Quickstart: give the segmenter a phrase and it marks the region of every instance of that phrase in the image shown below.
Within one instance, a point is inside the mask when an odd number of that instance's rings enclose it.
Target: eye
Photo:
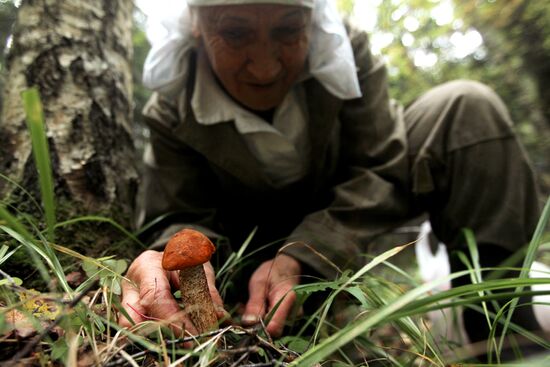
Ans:
[[[240,27],[232,27],[230,28],[226,28],[219,31],[219,35],[224,39],[226,43],[233,47],[236,47],[244,45],[252,39],[253,33],[249,29]]]
[[[284,27],[279,27],[274,30],[273,33],[274,38],[278,41],[289,44],[298,42],[301,38],[305,30],[305,26],[282,26]]]

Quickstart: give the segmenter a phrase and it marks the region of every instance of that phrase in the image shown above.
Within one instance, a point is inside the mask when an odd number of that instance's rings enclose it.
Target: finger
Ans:
[[[278,306],[271,319],[266,327],[266,330],[271,336],[276,337],[281,336],[288,317],[296,300],[296,295],[294,291],[292,291],[292,284],[288,283],[276,287],[269,295],[268,300],[270,313],[278,304]]]
[[[150,282],[141,283],[139,294],[139,303],[146,311],[146,313],[150,318],[158,320],[167,319],[173,320],[175,315],[179,313],[180,309],[176,301],[173,297],[171,290],[169,287],[167,279],[161,280],[161,278],[157,278]]]
[[[256,275],[262,270],[259,269],[252,277],[249,283],[249,299],[245,307],[245,311],[242,317],[242,323],[247,326],[253,325],[259,322],[260,319],[264,317],[266,312],[267,282],[266,278],[262,276],[263,274]]]
[[[147,311],[148,319],[162,322],[170,328],[175,335],[182,337],[199,334],[198,332],[186,313],[181,309],[172,294],[170,284],[178,277],[177,272],[164,272],[162,277],[154,278],[152,282],[149,279],[141,284],[139,295],[139,305]],[[161,273],[157,273],[159,276]]]
[[[215,272],[210,262],[204,264],[204,269],[206,276],[210,294],[215,305],[221,307],[222,309],[224,308],[224,304],[222,299],[216,287],[215,280]]]
[[[154,251],[146,251],[133,262],[127,274],[130,279],[134,281],[139,289],[139,304],[141,307],[140,311],[144,310],[146,315],[154,319],[167,319],[179,312],[179,307],[172,295],[171,291],[170,278],[171,274],[162,268],[162,253]]]
[[[193,323],[189,318],[187,314],[184,310],[180,310],[180,311],[165,320],[164,320],[166,324],[172,331],[177,337],[188,337],[198,335],[199,333]]]
[[[128,328],[132,326],[132,322],[137,323],[141,322],[145,320],[144,315],[146,314],[146,310],[142,307],[139,301],[139,291],[134,285],[129,282],[124,280],[121,285],[122,289],[122,297],[121,304],[124,309],[132,321],[128,320],[122,313],[119,313],[118,321],[120,326]]]

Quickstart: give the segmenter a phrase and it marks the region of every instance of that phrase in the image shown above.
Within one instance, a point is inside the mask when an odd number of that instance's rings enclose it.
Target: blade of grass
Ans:
[[[46,267],[37,254],[37,253],[30,244],[32,242],[32,238],[25,228],[2,207],[0,205],[0,217],[9,225],[7,226],[0,225],[0,229],[25,246],[25,248],[39,272],[42,278],[46,283],[50,283],[51,277],[50,277]],[[12,230],[15,236],[10,233]]]
[[[520,279],[515,278],[511,279],[502,279],[490,281],[486,281],[482,283],[460,286],[425,297],[416,300],[410,303],[406,306],[398,313],[395,315],[402,315],[402,312],[408,315],[408,312],[413,311],[440,302],[458,297],[478,294],[480,289],[493,290],[509,289],[521,286],[541,284],[547,284],[550,282],[550,278],[546,278]],[[473,300],[492,299],[497,299],[501,298],[501,294],[490,294],[482,297],[478,296],[469,297]],[[466,273],[469,271],[463,271],[461,272],[453,273],[453,276]],[[512,294],[516,293],[515,289],[514,291],[510,291]],[[527,291],[531,293],[536,291]],[[447,279],[448,277],[442,278]]]
[[[219,270],[216,275],[217,279],[223,276],[225,272],[232,268],[234,264],[240,261],[244,253],[248,247],[258,229],[256,226],[246,239],[239,249],[238,252],[231,256],[224,264]]]
[[[473,232],[469,229],[465,229],[464,234],[469,252],[472,260],[472,266],[471,264],[473,270],[470,277],[472,284],[477,284],[483,281],[481,269],[479,253],[476,241],[475,240]],[[493,325],[490,319],[487,304],[484,300],[482,303],[482,307],[484,311],[485,317],[490,333],[490,335],[494,334],[493,329]],[[489,349],[496,348],[497,343],[494,338],[489,338],[486,342],[492,344]],[[483,297],[485,292],[489,292],[485,289],[481,289],[478,293],[480,297]],[[498,304],[493,302],[493,306],[495,310],[498,310]],[[489,362],[493,361],[492,360],[492,354],[489,353]],[[496,355],[497,361],[500,364],[500,356]],[[465,264],[468,266],[470,264]]]
[[[341,347],[382,321],[408,304],[437,286],[443,283],[444,280],[439,279],[426,284],[412,290],[364,318],[343,328],[300,356],[300,357],[289,364],[292,366],[310,366],[322,360]]]
[[[51,278],[43,263],[41,262],[37,253],[46,261],[58,279],[64,290],[71,296],[71,289],[66,280],[61,264],[47,241],[42,235],[32,220],[28,217],[23,215],[22,217],[27,220],[28,224],[38,236],[39,240],[34,239],[23,224],[17,218],[12,215],[4,208],[0,205],[0,219],[3,219],[9,226],[0,226],[4,231],[19,242],[23,244],[37,267],[44,281],[50,285]]]
[[[2,206],[0,206],[0,219],[2,219],[8,227],[12,229],[26,239],[30,241],[34,238],[21,223]]]
[[[64,290],[70,298],[72,294],[72,290],[67,282],[62,269],[55,255],[52,257],[49,253],[32,241],[28,240],[12,229],[4,226],[0,225],[0,229],[25,246],[38,268],[44,280],[49,282],[51,279],[46,268],[40,261],[35,258],[37,253],[45,261],[56,276]],[[47,247],[50,251],[51,248]]]
[[[0,265],[10,258],[10,257],[20,249],[22,245],[19,246],[14,249],[8,253],[7,250],[8,252],[9,247],[5,245],[4,244],[0,250]]]
[[[321,360],[366,331],[383,321],[387,321],[398,312],[403,311],[415,301],[439,285],[456,278],[469,274],[469,271],[461,271],[433,281],[411,290],[363,319],[349,325],[332,335],[316,346],[306,352],[290,364],[294,366],[309,365],[313,365]],[[487,283],[481,283],[476,285],[468,285],[470,292],[476,292]],[[494,286],[496,289],[510,287],[501,281],[494,281]],[[516,279],[514,284],[514,280],[509,280],[512,286],[517,286],[519,282],[525,282],[527,279]],[[541,282],[548,282],[548,279],[538,280]],[[452,289],[447,292],[456,291],[456,289]]]
[[[388,319],[391,320],[409,316],[422,315],[428,312],[468,305],[478,303],[482,301],[499,300],[504,300],[509,299],[514,296],[529,296],[546,295],[549,293],[545,291],[524,291],[518,294],[514,292],[507,292],[482,296],[484,297],[476,296],[461,298],[455,301],[444,301],[446,302],[433,301],[425,305],[420,305],[416,303],[411,303],[409,309],[395,313]]]
[[[42,207],[36,200],[33,195],[30,194],[24,187],[20,185],[15,181],[8,177],[0,173],[0,178],[5,180],[16,187],[18,189],[22,191],[29,200],[33,203],[36,208],[41,214],[42,215],[44,215]]]
[[[550,342],[545,338],[538,335],[537,334],[527,330],[520,326],[512,322],[511,321],[508,325],[510,329],[523,336],[533,342],[549,350],[550,350]],[[491,312],[490,315],[492,318],[497,320],[500,324],[504,325],[506,321],[501,317],[497,314]],[[471,308],[479,312],[481,311],[478,305],[469,304],[467,307]],[[503,314],[507,308],[504,308],[500,310]],[[515,306],[518,307],[525,305],[526,304],[519,305],[519,304]]]
[[[312,322],[320,315],[321,319],[316,328],[314,335],[314,340],[316,340],[318,335],[319,335],[321,326],[327,315],[330,307],[333,303],[337,295],[347,287],[353,284],[358,279],[364,275],[370,270],[402,251],[412,243],[409,243],[402,246],[397,246],[375,257],[353,275],[347,279],[333,292],[330,295],[301,328],[298,335],[301,335]]]
[[[419,350],[427,349],[432,352],[434,358],[438,361],[440,366],[444,366],[441,355],[435,346],[435,343],[430,334],[426,335],[408,315],[404,317],[395,319],[394,323],[398,330],[399,330],[410,338],[412,344]],[[383,307],[387,303],[387,299],[394,299],[403,293],[402,290],[395,290],[391,283],[387,283],[383,288],[381,286],[381,291],[373,292],[365,292],[368,296],[371,303],[377,308]]]
[[[532,265],[535,259],[535,257],[547,224],[550,219],[550,197],[549,197],[544,208],[540,219],[535,230],[533,237],[529,245],[526,256],[523,263],[522,269],[519,276],[520,279],[529,277],[528,276]],[[515,298],[511,303],[502,332],[502,336],[498,345],[497,354],[501,353],[505,335],[509,324],[516,306],[520,299]],[[522,291],[523,287],[515,288],[518,293]]]
[[[33,149],[33,153],[38,175],[42,200],[48,232],[48,240],[54,241],[54,230],[56,221],[55,210],[54,189],[49,149],[45,129],[44,118],[42,106],[37,88],[31,88],[22,92],[23,106],[26,114],[27,124],[30,131]]]

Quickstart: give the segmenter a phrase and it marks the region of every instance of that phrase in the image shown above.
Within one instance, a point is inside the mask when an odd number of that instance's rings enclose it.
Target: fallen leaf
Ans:
[[[84,273],[79,271],[74,271],[66,275],[66,279],[69,284],[73,287],[77,287],[83,283],[86,279],[86,277]]]
[[[19,337],[24,338],[28,338],[36,333],[33,323],[21,312],[18,310],[14,309],[8,311],[4,313],[5,317],[5,321],[8,327],[8,335],[12,333]]]

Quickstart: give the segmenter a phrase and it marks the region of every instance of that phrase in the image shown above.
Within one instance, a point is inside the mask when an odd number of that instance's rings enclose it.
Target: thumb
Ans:
[[[215,280],[215,272],[210,262],[204,264],[204,269],[207,280],[210,295],[214,304],[216,310],[216,314],[218,319],[223,319],[227,320],[231,319],[229,313],[225,310],[223,301],[216,287]]]

